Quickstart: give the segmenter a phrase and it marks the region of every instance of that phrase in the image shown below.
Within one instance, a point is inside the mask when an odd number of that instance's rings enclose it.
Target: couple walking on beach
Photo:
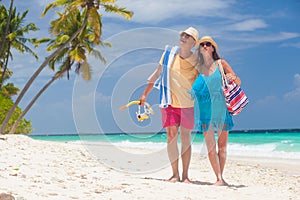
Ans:
[[[222,76],[218,68],[219,65],[223,67],[225,73],[228,80],[232,80],[240,85],[240,80],[236,75],[229,64],[225,60],[221,59],[217,52],[218,46],[216,42],[209,36],[205,36],[198,40],[198,32],[194,27],[190,27],[179,33],[179,47],[167,45],[161,57],[158,67],[148,80],[148,84],[140,98],[140,104],[144,104],[148,95],[154,87],[160,89],[160,103],[162,118],[162,126],[166,129],[167,135],[167,150],[172,169],[173,175],[166,181],[191,183],[188,173],[191,157],[191,131],[194,129],[203,133],[205,138],[209,159],[217,180],[214,185],[227,185],[223,177],[223,172],[226,160],[226,152],[228,133],[233,127],[232,117],[228,112],[222,90]],[[179,174],[179,154],[181,155],[182,165],[182,175]],[[180,153],[177,143],[179,133],[180,131],[181,147]],[[218,139],[216,143],[214,135],[216,131],[218,135]],[[192,52],[193,47],[196,47],[196,53]]]

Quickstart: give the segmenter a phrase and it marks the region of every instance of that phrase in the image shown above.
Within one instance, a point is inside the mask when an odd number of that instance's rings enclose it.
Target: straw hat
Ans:
[[[200,43],[205,42],[209,42],[214,46],[216,51],[218,50],[218,46],[216,42],[211,38],[213,37],[208,36],[204,36],[198,41],[198,45],[199,47]]]
[[[184,31],[181,31],[180,34],[185,33],[191,36],[196,40],[194,41],[198,41],[198,32],[195,28],[191,27],[190,27]]]

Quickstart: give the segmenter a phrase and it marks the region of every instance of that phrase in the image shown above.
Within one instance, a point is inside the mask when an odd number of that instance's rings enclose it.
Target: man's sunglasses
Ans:
[[[179,36],[181,37],[185,37],[183,38],[187,39],[191,36],[185,33],[183,33]]]

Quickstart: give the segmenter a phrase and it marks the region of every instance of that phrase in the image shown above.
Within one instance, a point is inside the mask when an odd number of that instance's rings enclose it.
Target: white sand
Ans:
[[[225,167],[224,176],[230,187],[218,187],[210,185],[216,180],[209,164],[208,158],[193,152],[189,175],[194,184],[176,183],[170,183],[162,180],[170,177],[171,171],[169,166],[155,172],[143,173],[128,173],[117,171],[100,162],[86,150],[84,146],[77,144],[51,142],[34,140],[26,136],[20,135],[5,135],[6,140],[0,140],[0,193],[12,194],[17,200],[56,199],[64,200],[69,199],[92,200],[105,199],[148,199],[162,200],[177,199],[191,200],[200,199],[223,199],[228,200],[237,199],[242,200],[246,199],[281,200],[300,199],[300,161],[244,158],[234,158],[228,155],[228,161]],[[127,166],[123,166],[125,171],[127,167],[132,167],[136,164],[125,158]],[[129,150],[138,153],[143,150],[133,148]],[[104,151],[103,154],[108,154],[109,158],[109,153]]]

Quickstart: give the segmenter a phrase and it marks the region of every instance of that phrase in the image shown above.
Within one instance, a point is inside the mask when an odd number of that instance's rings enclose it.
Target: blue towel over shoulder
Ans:
[[[166,45],[164,53],[164,57],[162,65],[162,71],[159,77],[154,84],[154,87],[160,90],[160,107],[165,108],[172,103],[172,101],[170,89],[170,81],[169,72],[174,59],[179,50],[179,48],[178,46],[174,46]]]

